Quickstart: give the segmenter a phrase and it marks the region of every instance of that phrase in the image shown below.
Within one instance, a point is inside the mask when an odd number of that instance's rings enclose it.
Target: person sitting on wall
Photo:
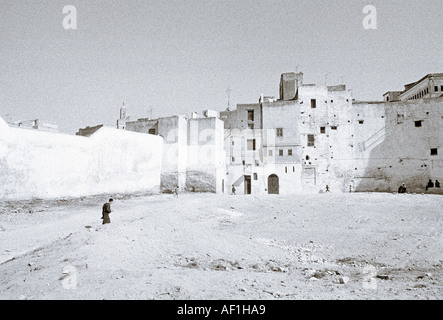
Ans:
[[[109,215],[112,211],[111,210],[111,204],[113,201],[112,197],[108,202],[103,205],[102,210],[102,214],[103,224],[107,224],[112,222],[111,221]]]
[[[435,188],[440,188],[440,184],[438,180],[436,180],[435,183]]]
[[[434,182],[433,184],[432,179],[429,179],[429,181],[426,187],[426,191],[427,190],[430,188],[434,188]]]
[[[399,187],[398,192],[399,193],[406,193],[406,191],[407,191],[404,183]]]

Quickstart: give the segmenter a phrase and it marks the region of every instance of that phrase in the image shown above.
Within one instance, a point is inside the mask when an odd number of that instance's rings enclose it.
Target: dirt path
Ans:
[[[115,199],[110,225],[101,226],[101,198],[74,199],[54,202],[43,201],[35,203],[0,203],[0,299],[323,299],[439,299],[443,298],[442,247],[442,197],[429,195],[359,194],[328,194],[288,196],[231,196],[207,194],[182,194],[178,199],[165,195]]]

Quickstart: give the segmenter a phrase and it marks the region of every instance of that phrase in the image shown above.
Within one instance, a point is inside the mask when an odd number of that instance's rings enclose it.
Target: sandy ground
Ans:
[[[207,300],[244,299],[443,299],[443,293],[443,215],[443,197],[435,195],[385,194],[327,194],[285,196],[237,196],[206,194],[181,194],[178,198],[168,195],[117,197],[112,206],[111,225],[101,225],[101,206],[107,199],[103,197],[0,203],[0,299],[203,299]]]

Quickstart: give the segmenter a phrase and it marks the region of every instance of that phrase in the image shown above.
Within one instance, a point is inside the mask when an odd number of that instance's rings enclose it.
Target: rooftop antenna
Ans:
[[[230,87],[228,87],[226,92],[227,94],[227,111],[230,111],[231,99],[231,95],[232,89],[231,91]]]
[[[325,74],[325,86],[327,86],[328,76],[328,75],[332,73],[330,72],[329,72]]]

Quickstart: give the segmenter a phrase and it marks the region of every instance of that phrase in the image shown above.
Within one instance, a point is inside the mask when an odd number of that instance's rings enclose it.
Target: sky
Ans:
[[[280,74],[287,72],[304,72],[304,82],[325,85],[346,84],[356,100],[380,100],[385,92],[403,90],[405,84],[418,80],[427,74],[443,72],[443,0],[437,0],[217,0],[0,0],[0,117],[12,121],[38,119],[57,124],[62,133],[74,134],[80,128],[102,124],[115,126],[123,101],[129,115],[135,118],[149,117],[151,113],[154,118],[210,109],[224,111],[228,103],[227,89],[231,88],[230,105],[258,102],[260,94],[278,97]],[[362,23],[367,14],[363,13],[365,5],[373,5],[377,11],[377,29],[366,30]],[[74,5],[77,11],[77,29],[65,29],[63,9],[66,5]]]

